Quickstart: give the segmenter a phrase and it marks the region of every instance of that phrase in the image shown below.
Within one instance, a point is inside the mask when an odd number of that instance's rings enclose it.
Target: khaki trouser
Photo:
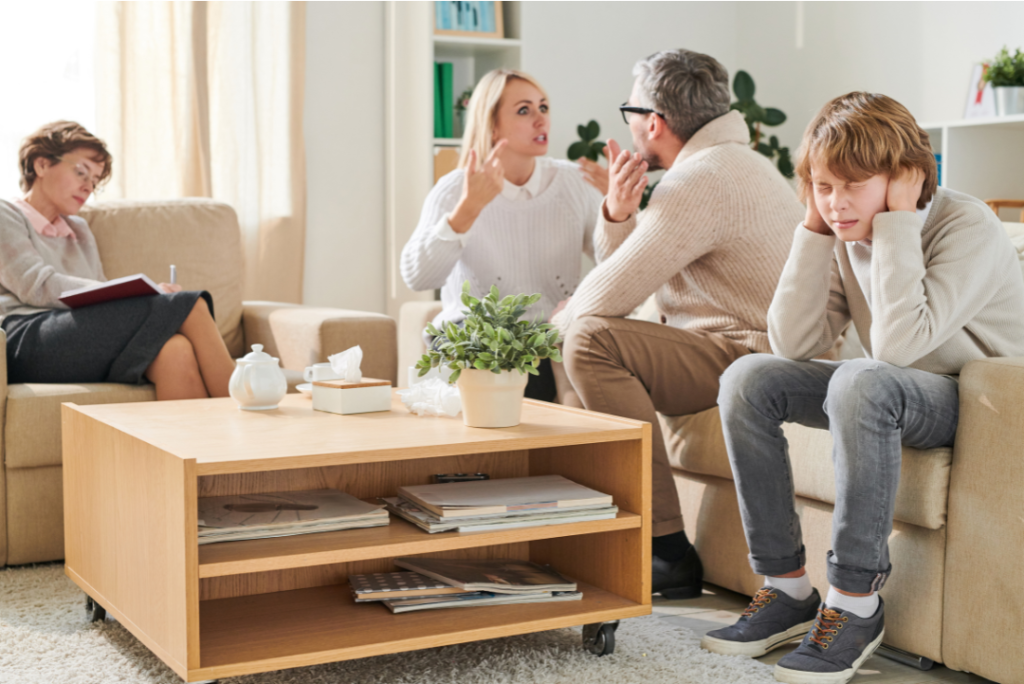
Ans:
[[[674,416],[700,412],[716,405],[721,374],[736,359],[751,352],[747,347],[719,334],[696,330],[684,330],[660,324],[623,318],[584,317],[574,322],[566,333],[563,351],[566,371],[585,409],[649,422],[652,426],[652,479],[653,537],[682,531],[684,527],[677,492],[662,433],[656,413]]]

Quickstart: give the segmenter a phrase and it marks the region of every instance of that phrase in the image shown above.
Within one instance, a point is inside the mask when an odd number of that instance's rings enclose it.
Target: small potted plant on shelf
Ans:
[[[983,81],[991,83],[996,99],[997,114],[1001,116],[1020,114],[1024,114],[1024,53],[1018,48],[1012,56],[1005,46],[987,66],[982,77]]]
[[[431,348],[416,365],[421,376],[442,365],[452,370],[449,382],[458,383],[462,404],[463,419],[467,426],[493,428],[514,426],[520,424],[522,401],[529,374],[539,375],[537,368],[545,357],[560,363],[562,359],[556,346],[559,341],[559,332],[549,324],[522,319],[528,308],[540,300],[540,294],[501,297],[496,286],[492,286],[489,293],[481,299],[471,296],[466,281],[461,297],[467,315],[461,326],[447,322],[440,331],[432,324],[428,325],[428,333],[436,338]]]

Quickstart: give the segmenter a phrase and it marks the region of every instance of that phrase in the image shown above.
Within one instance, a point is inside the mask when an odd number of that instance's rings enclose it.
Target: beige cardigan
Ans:
[[[945,375],[956,375],[967,362],[985,357],[1024,356],[1024,280],[1016,251],[998,218],[981,200],[939,187],[925,222],[915,212],[884,212],[874,216],[870,264],[870,303],[856,279],[853,247],[830,235],[819,235],[798,225],[791,253],[769,312],[769,334],[775,354],[795,360],[808,360],[828,350],[852,319],[866,354],[879,361]]]
[[[733,111],[707,123],[686,144],[655,190],[645,211],[620,223],[612,223],[599,216],[595,236],[595,251],[599,265],[584,278],[567,307],[552,321],[563,332],[577,319],[587,316],[624,317],[657,291],[656,304],[670,326],[716,332],[759,352],[768,352],[767,311],[792,241],[792,227],[805,213],[792,188],[769,160],[749,147],[749,134],[742,115]]]

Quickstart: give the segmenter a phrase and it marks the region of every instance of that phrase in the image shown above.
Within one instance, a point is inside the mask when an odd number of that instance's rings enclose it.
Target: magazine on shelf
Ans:
[[[62,292],[58,300],[72,309],[126,298],[161,294],[162,290],[149,278],[143,274],[136,274],[110,280],[99,284]]]
[[[616,518],[619,509],[615,506],[605,506],[583,507],[572,509],[543,509],[536,511],[492,514],[468,518],[459,518],[452,520],[442,520],[409,501],[396,497],[386,497],[380,499],[392,513],[430,533],[450,531],[467,532],[488,531],[517,528],[542,526]]]
[[[391,520],[387,512],[382,506],[365,502],[349,494],[333,489],[313,490],[199,498],[199,544],[283,536],[388,525]]]
[[[388,572],[357,575],[349,575],[348,580],[353,592],[355,602],[368,602],[386,600],[405,600],[411,598],[421,598],[442,595],[462,594],[466,591],[415,572]]]
[[[449,519],[519,511],[569,509],[613,504],[611,496],[576,483],[559,475],[538,476],[399,487],[398,494],[442,519]]]
[[[576,592],[576,583],[550,568],[527,561],[512,559],[454,559],[406,557],[393,560],[398,567],[416,572],[467,591],[479,591],[506,594],[525,594],[543,592]]]
[[[550,602],[582,600],[582,593],[577,591],[569,592],[543,592],[525,595],[519,595],[499,594],[491,592],[477,592],[417,599],[387,600],[382,602],[394,613],[400,613],[418,610],[461,607],[475,607],[479,606]]]

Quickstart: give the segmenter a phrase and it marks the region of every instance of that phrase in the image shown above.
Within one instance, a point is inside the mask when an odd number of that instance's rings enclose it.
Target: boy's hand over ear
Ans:
[[[890,212],[899,211],[906,211],[915,212],[921,195],[925,176],[924,172],[915,167],[904,171],[902,175],[889,180],[886,199],[887,207]]]
[[[813,232],[824,235],[830,235],[834,236],[833,232],[821,216],[817,208],[813,196],[808,199],[804,223],[805,228]]]
[[[609,184],[604,211],[607,219],[617,223],[627,220],[639,207],[648,178],[644,173],[647,169],[647,163],[641,160],[639,154],[631,154],[627,151],[621,150],[615,140],[609,140]]]

